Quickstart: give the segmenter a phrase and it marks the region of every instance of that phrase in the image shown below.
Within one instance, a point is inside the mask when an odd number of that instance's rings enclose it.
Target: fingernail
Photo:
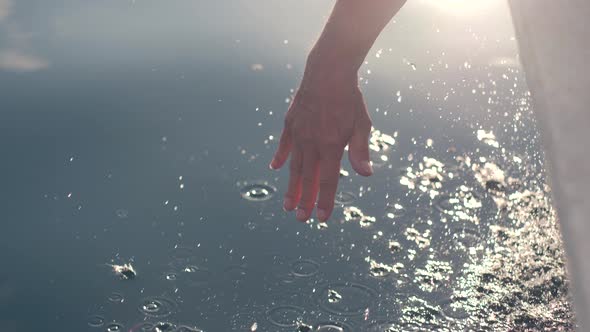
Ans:
[[[293,203],[292,199],[288,198],[285,198],[284,201],[283,205],[283,209],[286,211],[291,211],[293,208]]]
[[[300,208],[299,208],[296,213],[296,218],[301,221],[304,221],[306,216],[306,214],[304,210]]]
[[[361,169],[367,174],[371,175],[373,172],[372,166],[371,165],[369,161],[363,161],[361,164]]]
[[[273,158],[269,165],[269,167],[271,170],[275,170],[274,163],[275,165],[275,159]]]
[[[327,218],[328,217],[327,213],[328,212],[323,209],[318,209],[317,212],[317,216],[320,221],[325,221]]]

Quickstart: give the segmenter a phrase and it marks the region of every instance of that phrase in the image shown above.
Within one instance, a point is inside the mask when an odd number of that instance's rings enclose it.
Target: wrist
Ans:
[[[323,94],[340,93],[347,91],[353,91],[358,89],[358,65],[348,57],[330,52],[324,52],[317,47],[314,47],[308,56],[301,86],[303,89],[319,92]]]

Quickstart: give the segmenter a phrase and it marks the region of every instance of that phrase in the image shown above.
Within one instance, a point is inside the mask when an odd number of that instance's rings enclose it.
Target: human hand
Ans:
[[[284,196],[283,208],[287,211],[292,211],[297,207],[296,218],[303,222],[310,218],[319,193],[317,201],[317,218],[324,223],[330,216],[333,210],[340,172],[340,163],[347,144],[350,163],[357,173],[364,176],[370,176],[373,171],[370,163],[368,141],[372,125],[362,94],[359,88],[356,73],[351,75],[320,75],[308,69],[301,84],[287,112],[278,148],[270,165],[270,169],[278,169],[282,167],[290,155],[290,177],[287,191]]]

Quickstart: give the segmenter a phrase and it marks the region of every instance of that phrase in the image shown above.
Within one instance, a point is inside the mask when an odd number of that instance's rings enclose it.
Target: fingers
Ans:
[[[310,217],[316,200],[319,187],[319,159],[317,153],[313,147],[307,147],[303,154],[302,175],[301,179],[302,189],[301,199],[298,206],[296,217],[299,221],[307,221]]]
[[[341,150],[337,155],[320,161],[320,171],[319,190],[320,190],[318,202],[317,217],[321,222],[325,222],[330,216],[334,207],[334,201],[339,179],[340,163],[342,152]]]
[[[286,161],[288,157],[292,147],[292,139],[288,127],[285,127],[281,135],[278,148],[269,166],[272,169],[277,169],[281,168]]]
[[[373,171],[370,161],[368,142],[372,125],[370,119],[363,101],[363,105],[359,106],[364,108],[361,113],[361,115],[356,121],[352,136],[349,142],[349,150],[348,152],[351,165],[357,173],[363,176],[368,176],[372,175]]]
[[[295,147],[291,153],[290,168],[290,174],[288,187],[284,199],[283,208],[287,211],[292,211],[296,207],[300,200],[302,183],[301,183],[303,164],[303,154],[300,148]]]

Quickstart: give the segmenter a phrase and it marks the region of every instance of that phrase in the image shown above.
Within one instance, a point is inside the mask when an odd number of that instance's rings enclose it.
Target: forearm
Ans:
[[[356,74],[373,44],[382,30],[403,5],[406,0],[337,0],[331,15],[321,35],[309,55],[306,72],[313,71],[315,75],[334,75],[321,68],[330,63],[330,71],[338,70],[344,75]]]

